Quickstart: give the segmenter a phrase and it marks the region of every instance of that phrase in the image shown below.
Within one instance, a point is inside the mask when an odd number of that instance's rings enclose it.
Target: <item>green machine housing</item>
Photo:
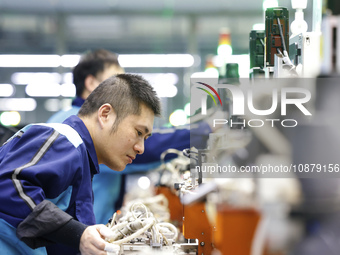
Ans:
[[[263,30],[253,30],[250,32],[249,39],[249,44],[250,64],[250,68],[258,67],[262,69],[264,68],[264,61],[265,45],[264,40],[265,42],[265,31]]]
[[[264,64],[265,58],[264,53],[265,55],[265,30],[252,30],[249,35],[249,51],[250,65],[250,69],[249,78],[254,78],[264,76],[264,71],[263,69],[265,65]]]
[[[281,7],[275,7],[273,8],[267,8],[265,14],[265,23],[266,41],[265,58],[266,66],[274,66],[274,56],[279,53],[278,49],[283,53],[284,48],[289,54],[289,13],[287,8]],[[281,36],[280,28],[281,27],[282,34]]]

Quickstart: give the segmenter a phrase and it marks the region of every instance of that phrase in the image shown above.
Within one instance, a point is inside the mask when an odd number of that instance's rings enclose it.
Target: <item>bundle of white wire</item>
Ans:
[[[116,212],[113,216],[111,223],[104,227],[100,229],[101,234],[105,237],[105,240],[111,244],[116,245],[111,247],[108,246],[108,252],[110,249],[117,251],[117,247],[129,242],[136,238],[143,237],[141,236],[145,235],[150,238],[150,243],[154,244],[158,244],[168,246],[172,244],[172,241],[176,240],[178,235],[177,228],[170,223],[166,222],[160,222],[155,218],[153,214],[143,203],[139,202],[134,202],[136,203],[130,204],[128,212],[116,223]]]
[[[125,217],[129,216],[131,211],[135,211],[139,208],[136,207],[139,205],[142,207],[140,209],[144,210],[143,207],[147,207],[149,209],[149,213],[153,213],[157,219],[157,220],[161,222],[164,221],[169,221],[170,217],[167,198],[162,194],[158,194],[160,195],[144,198],[139,198],[129,202],[122,209],[123,214],[125,214]]]

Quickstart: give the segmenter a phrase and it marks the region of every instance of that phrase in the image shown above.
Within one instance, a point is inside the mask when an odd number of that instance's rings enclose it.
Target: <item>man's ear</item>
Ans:
[[[102,128],[106,126],[108,123],[111,127],[112,126],[116,119],[116,114],[113,108],[110,104],[106,103],[107,104],[103,104],[98,110],[98,120],[99,124]]]

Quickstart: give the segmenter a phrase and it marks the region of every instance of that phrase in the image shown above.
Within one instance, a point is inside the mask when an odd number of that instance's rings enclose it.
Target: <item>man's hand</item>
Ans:
[[[82,235],[80,240],[80,244],[79,248],[82,255],[107,255],[107,253],[108,252],[104,251],[107,241],[106,243],[100,234],[100,229],[105,225],[94,225],[86,228]]]

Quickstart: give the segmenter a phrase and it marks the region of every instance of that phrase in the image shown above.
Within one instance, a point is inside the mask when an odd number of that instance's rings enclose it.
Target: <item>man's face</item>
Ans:
[[[125,169],[126,165],[132,163],[137,154],[142,154],[144,151],[144,142],[151,134],[153,126],[154,112],[143,104],[141,106],[141,115],[130,115],[123,119],[117,127],[115,132],[111,132],[115,119],[114,115],[109,121],[105,122],[101,131],[98,135],[95,146],[99,163],[103,163],[112,169],[117,171],[121,171]]]

